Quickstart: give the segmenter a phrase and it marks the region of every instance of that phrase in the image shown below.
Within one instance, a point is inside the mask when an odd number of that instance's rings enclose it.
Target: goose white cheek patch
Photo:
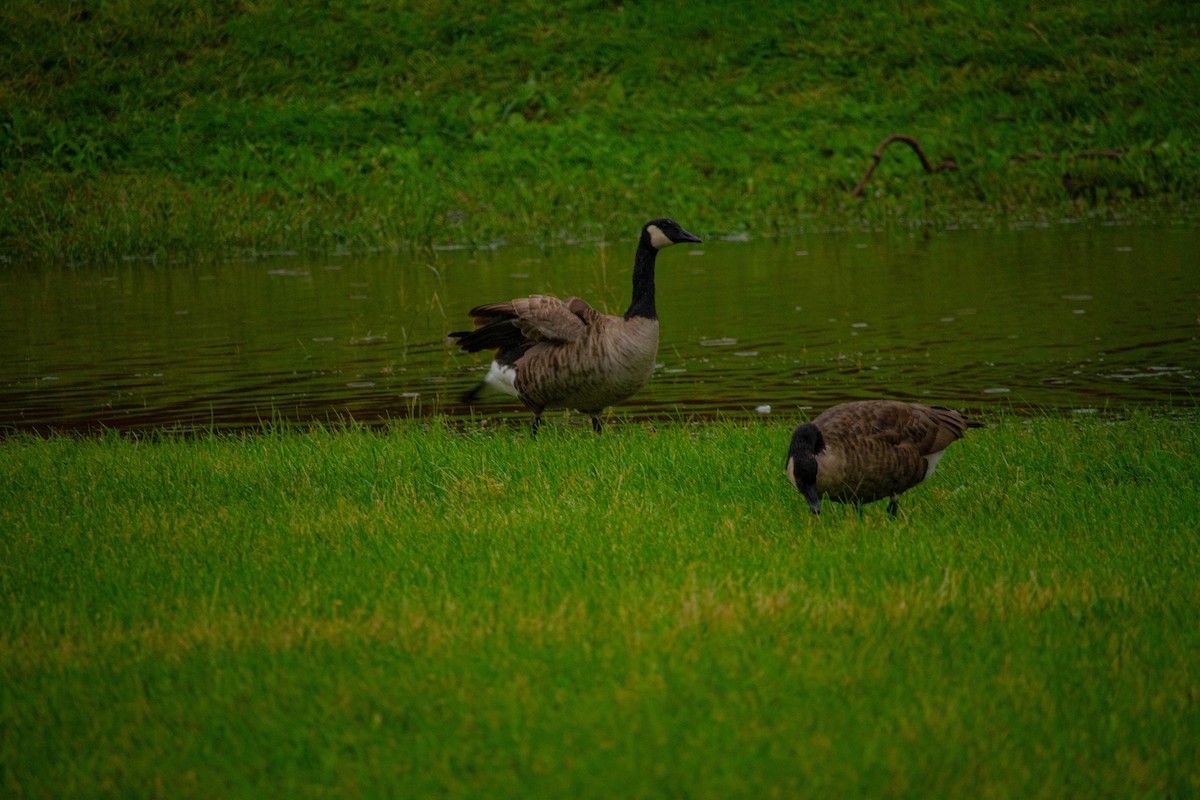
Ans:
[[[653,247],[660,249],[674,244],[657,226],[652,225],[647,228],[650,235],[650,241]]]

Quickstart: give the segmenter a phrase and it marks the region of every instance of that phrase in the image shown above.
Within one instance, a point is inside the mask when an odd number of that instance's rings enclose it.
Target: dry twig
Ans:
[[[850,191],[851,195],[856,197],[861,196],[866,184],[881,161],[884,150],[895,141],[899,141],[909,145],[919,158],[926,173],[931,174],[944,171],[953,171],[958,169],[957,163],[949,160],[939,163],[936,168],[931,165],[919,144],[915,139],[909,136],[900,134],[892,134],[883,140],[875,150],[872,156],[873,162],[855,187]]]

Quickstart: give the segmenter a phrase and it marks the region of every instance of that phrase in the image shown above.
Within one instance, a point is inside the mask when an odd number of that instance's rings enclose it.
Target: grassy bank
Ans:
[[[1200,13],[1191,3],[1116,0],[1112,2],[840,4],[835,15],[816,4],[694,2],[675,4],[458,4],[214,2],[181,6],[140,0],[46,4],[15,0],[0,8],[0,255],[10,262],[61,262],[143,256],[197,258],[248,250],[360,248],[628,234],[649,217],[669,212],[701,233],[768,232],[829,221],[945,221],[973,215],[1066,214],[1145,203],[1169,213],[1199,190]],[[848,196],[882,138],[898,131],[918,138],[933,162],[953,159],[961,169],[927,176],[902,145],[888,151],[863,200]]]
[[[814,520],[780,471],[789,430],[778,426],[617,426],[601,438],[579,429],[549,430],[535,442],[513,431],[465,434],[406,422],[382,434],[356,430],[193,440],[7,439],[0,460],[0,789],[8,797],[349,795],[415,796],[1187,796],[1200,790],[1199,662],[1200,436],[1194,424],[1137,415],[1125,423],[1054,419],[999,421],[951,448],[932,481],[906,495],[901,518],[835,506]]]

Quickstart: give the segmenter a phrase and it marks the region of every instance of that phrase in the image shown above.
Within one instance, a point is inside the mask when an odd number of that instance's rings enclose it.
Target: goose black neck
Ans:
[[[647,242],[642,242],[637,249],[633,274],[633,291],[631,303],[623,318],[643,317],[650,319],[657,319],[655,300],[655,263],[658,250]]]

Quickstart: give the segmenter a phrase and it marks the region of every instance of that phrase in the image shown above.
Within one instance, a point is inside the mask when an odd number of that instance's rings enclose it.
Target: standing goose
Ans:
[[[659,326],[655,303],[655,262],[658,251],[677,243],[702,241],[670,219],[660,218],[649,221],[642,230],[634,264],[632,302],[623,317],[600,313],[579,297],[561,299],[540,295],[477,306],[469,311],[476,328],[448,334],[467,353],[491,349],[497,351],[487,376],[463,398],[471,403],[486,385],[519,398],[533,413],[531,428],[535,435],[541,423],[541,415],[547,407],[575,408],[590,415],[595,431],[602,432],[600,416],[606,407],[632,396],[646,385],[652,374],[657,353]]]
[[[800,425],[793,433],[786,463],[786,471],[791,482],[805,497],[813,513],[819,515],[822,495],[839,502],[868,503],[890,496],[888,513],[897,515],[899,494],[929,478],[944,450],[963,435],[967,427],[984,427],[949,409],[921,404],[887,400],[870,400],[837,405],[823,412],[810,423]]]

